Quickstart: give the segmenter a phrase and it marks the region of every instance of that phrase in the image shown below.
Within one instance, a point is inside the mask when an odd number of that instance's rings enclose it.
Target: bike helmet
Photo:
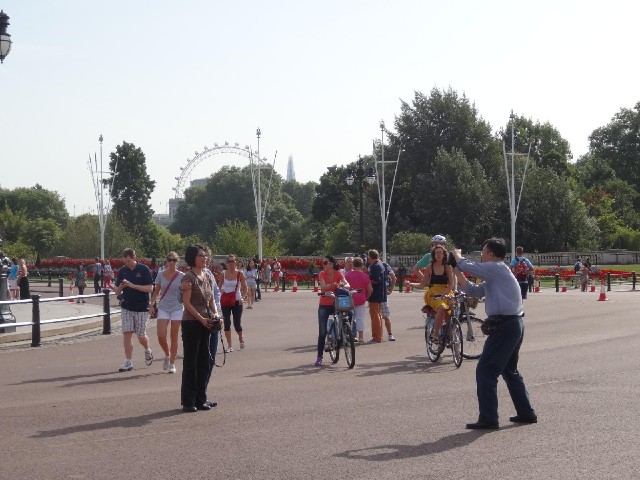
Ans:
[[[441,235],[437,234],[439,235],[434,235],[431,240],[432,243],[444,244],[446,243],[446,239],[445,236]]]

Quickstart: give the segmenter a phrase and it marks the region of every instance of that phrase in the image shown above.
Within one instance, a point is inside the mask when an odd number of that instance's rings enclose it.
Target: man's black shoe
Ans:
[[[478,421],[479,422],[466,424],[466,429],[471,429],[475,430],[480,429],[498,429],[500,424],[496,423],[489,423]]]
[[[192,413],[197,411],[197,408],[194,406],[183,406],[183,412]]]
[[[217,406],[217,402],[206,401],[205,404],[206,405],[207,405],[211,408],[213,408]]]
[[[537,418],[536,416],[532,417],[525,417],[523,416],[518,415],[514,416],[510,416],[509,420],[514,423],[523,423],[530,424],[537,423]]]
[[[211,405],[207,402],[203,403],[205,404],[197,405],[196,408],[198,410],[209,410],[211,409]]]

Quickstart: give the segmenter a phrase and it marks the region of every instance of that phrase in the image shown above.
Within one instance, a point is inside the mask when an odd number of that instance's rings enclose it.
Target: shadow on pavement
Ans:
[[[357,353],[356,355],[356,364],[354,368],[354,373],[361,377],[401,373],[423,373],[433,371],[433,373],[450,372],[448,371],[457,370],[451,359],[446,358],[435,363],[431,363],[423,356],[416,356],[408,357],[402,361],[383,363],[373,363],[357,364]],[[262,377],[290,377],[304,375],[338,372],[348,369],[343,358],[343,352],[341,352],[340,358],[337,364],[333,365],[327,355],[325,355],[322,367],[317,367],[310,363],[293,367],[255,373],[246,376],[249,378]]]
[[[499,431],[500,430],[485,430],[483,431],[475,430],[462,433],[459,433],[443,437],[433,442],[418,444],[420,445],[401,445],[397,444],[383,445],[361,449],[351,450],[336,454],[334,456],[350,459],[376,461],[383,461],[421,457],[444,452],[471,444],[475,440],[486,434]]]
[[[73,426],[47,431],[42,431],[30,437],[33,438],[45,438],[56,437],[76,433],[115,428],[139,428],[151,423],[154,420],[166,418],[182,414],[182,409],[174,409],[146,415],[129,417],[89,424]]]

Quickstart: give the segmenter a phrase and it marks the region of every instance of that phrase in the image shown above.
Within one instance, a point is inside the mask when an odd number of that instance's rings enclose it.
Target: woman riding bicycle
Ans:
[[[319,281],[319,288],[321,293],[332,293],[335,295],[337,288],[344,288],[349,289],[349,285],[338,268],[338,264],[333,256],[328,255],[324,257],[323,268],[318,277]],[[320,296],[319,300],[318,315],[318,326],[317,357],[315,362],[315,366],[321,366],[325,344],[325,338],[327,334],[327,321],[330,315],[334,314],[334,298],[325,296]]]
[[[446,249],[443,245],[435,245],[431,251],[431,264],[426,268],[424,277],[420,283],[404,282],[415,288],[424,288],[430,286],[424,297],[425,303],[436,312],[434,330],[436,333],[436,338],[433,339],[433,343],[438,343],[438,337],[441,327],[450,314],[450,307],[447,299],[433,297],[437,295],[443,295],[451,293],[455,287],[455,283],[456,279],[453,273],[451,266],[447,264],[448,253]]]

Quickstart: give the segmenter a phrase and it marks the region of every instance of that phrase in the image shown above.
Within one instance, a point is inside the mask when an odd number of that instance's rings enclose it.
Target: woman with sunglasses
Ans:
[[[226,265],[226,269],[219,275],[218,285],[224,298],[224,293],[234,293],[235,297],[235,302],[233,306],[225,306],[222,301],[222,311],[224,322],[224,331],[228,346],[226,352],[233,352],[231,330],[231,318],[233,315],[233,320],[234,328],[237,333],[241,349],[244,349],[245,345],[241,323],[243,308],[243,300],[247,295],[247,285],[245,277],[243,273],[237,269],[237,257],[232,254],[227,256]]]
[[[158,341],[165,354],[163,369],[171,373],[176,373],[175,363],[178,347],[178,336],[183,313],[183,307],[180,295],[180,286],[184,273],[177,270],[178,255],[174,252],[169,252],[163,270],[158,273],[152,295],[151,304],[157,315],[157,331]],[[170,347],[167,342],[167,328],[170,324]]]
[[[323,269],[318,276],[320,292],[324,293],[331,292],[335,294],[337,288],[350,288],[348,283],[340,271],[334,256],[326,255],[323,261]],[[315,362],[315,366],[321,366],[325,344],[325,338],[327,334],[327,321],[330,315],[334,313],[334,298],[324,296],[320,296],[319,300],[318,315],[318,325],[317,358]]]

